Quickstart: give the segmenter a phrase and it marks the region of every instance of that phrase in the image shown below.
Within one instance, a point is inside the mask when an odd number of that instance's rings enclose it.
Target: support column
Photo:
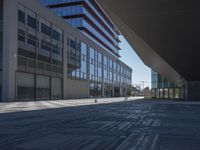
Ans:
[[[3,78],[2,83],[2,100],[5,101],[12,101],[16,99],[16,79],[15,75],[17,70],[17,50],[18,44],[17,37],[17,28],[18,22],[17,17],[13,17],[17,15],[18,13],[18,6],[17,1],[9,0],[4,0],[4,11],[3,18],[5,18],[3,24],[4,31],[3,34],[3,63],[2,70],[3,70],[2,74]]]

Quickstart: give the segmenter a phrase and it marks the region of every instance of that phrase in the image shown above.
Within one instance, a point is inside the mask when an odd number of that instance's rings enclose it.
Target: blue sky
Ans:
[[[144,85],[145,87],[147,86],[151,87],[151,83],[150,85],[151,79],[151,72],[150,68],[146,66],[131,47],[123,36],[120,36],[120,40],[121,40],[120,46],[122,50],[120,52],[121,58],[119,58],[129,66],[131,67],[133,71],[132,74],[132,80],[133,84],[141,84],[140,80],[141,81],[145,81]]]

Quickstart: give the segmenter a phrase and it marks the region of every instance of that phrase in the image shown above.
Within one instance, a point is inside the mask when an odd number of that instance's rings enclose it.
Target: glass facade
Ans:
[[[104,58],[104,62],[103,60],[104,64],[104,74],[103,78],[104,80],[103,79],[104,83],[104,97],[108,97],[109,96],[108,85],[108,59],[105,55]]]
[[[87,80],[87,45],[85,43],[81,42],[81,63],[80,67],[81,65],[80,69],[81,67],[80,72],[80,78],[83,80]]]
[[[119,56],[119,49],[120,51],[119,44],[119,32],[116,32],[116,28],[110,20],[105,14],[97,3],[96,1],[82,0],[83,1],[71,0],[41,0],[42,4],[49,6],[52,10],[54,12],[59,16],[61,16],[65,18],[66,22],[81,30],[86,35],[97,43],[104,48],[107,49],[116,55]],[[61,5],[55,5],[57,4],[63,4]],[[78,3],[73,3],[75,2],[80,2]]]
[[[102,89],[103,85],[101,84],[103,83],[102,78],[102,71],[103,67],[102,62],[102,54],[98,52],[96,57],[97,61],[96,67],[97,69],[97,74],[96,72],[97,76],[97,80],[96,78],[97,86],[97,97],[102,97],[103,96]]]
[[[68,48],[67,53],[67,63],[68,68],[67,73],[68,78],[74,80],[79,80],[84,81],[89,83],[90,90],[90,97],[105,97],[120,96],[124,96],[131,93],[131,82],[132,70],[128,67],[120,62],[115,60],[117,59],[112,55],[104,54],[99,50],[93,48],[79,40],[75,38],[70,35],[67,40],[67,44]],[[111,51],[113,55],[119,57],[119,32],[110,20],[99,6],[96,1],[82,0],[83,1],[73,0],[41,0],[42,3],[50,8],[54,12],[59,16],[63,17],[66,22],[79,29],[87,36],[100,45],[104,49]]]
[[[68,61],[67,59],[68,63],[68,78],[80,80],[81,78],[81,65],[82,59],[81,61],[82,56],[81,51],[81,43],[80,41],[73,38],[68,38],[68,50],[67,55]]]
[[[18,11],[18,42],[17,61],[16,84],[16,93],[17,99],[22,100],[37,99],[35,100],[48,99],[63,99],[63,86],[68,86],[63,84],[63,77],[67,78],[70,80],[75,80],[88,85],[90,97],[103,97],[122,96],[127,95],[127,91],[131,82],[131,78],[132,70],[107,51],[102,51],[102,49],[95,48],[75,37],[66,33],[66,39],[63,39],[65,32],[54,24],[32,11],[19,4]],[[64,44],[66,44],[66,52],[67,56],[65,61],[63,56],[64,52]],[[67,72],[63,72],[64,61],[67,63]]]
[[[131,93],[131,86],[132,82],[131,78],[132,74],[132,70],[128,67],[126,65],[122,65],[121,61],[115,62],[112,58],[113,56],[108,57],[108,56],[104,54],[100,51],[90,47],[90,46],[82,42],[81,42],[77,39],[72,37],[68,37],[67,41],[68,49],[67,57],[68,67],[68,78],[74,80],[78,80],[84,82],[88,82],[89,84],[90,97],[104,97],[121,96],[130,95]],[[121,69],[126,72],[125,73],[121,73]]]
[[[63,94],[62,89],[62,80],[63,79],[59,78],[52,77],[51,82],[51,91],[52,99],[62,99],[62,94],[63,96],[62,92]]]
[[[22,100],[31,100],[36,98],[35,95],[36,95],[35,92],[36,94],[35,85],[35,75],[33,74],[18,72],[16,78],[17,76],[17,94],[18,98],[20,98]]]
[[[168,80],[158,73],[156,71],[152,70],[151,72],[152,92],[152,97],[155,98],[166,98],[164,99],[171,98],[181,98],[181,89],[174,84],[168,81]]]
[[[90,95],[91,97],[95,97],[97,95],[95,95],[97,91],[96,92],[96,87],[95,80],[96,82],[95,77],[95,63],[96,65],[95,58],[95,50],[91,48],[89,50],[90,62],[89,67],[90,65],[90,75],[89,73],[90,79]]]
[[[50,77],[45,76],[37,75],[36,81],[37,93],[37,99],[50,99]]]
[[[63,69],[63,31],[56,26],[35,13],[19,4],[18,13],[18,55],[17,59],[18,61],[17,76],[16,74],[17,82],[17,99],[47,99],[62,98],[62,91]],[[59,83],[55,83],[56,80]]]

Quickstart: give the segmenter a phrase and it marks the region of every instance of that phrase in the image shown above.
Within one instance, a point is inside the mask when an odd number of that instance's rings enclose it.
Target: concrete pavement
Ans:
[[[188,102],[168,101],[158,100],[154,101],[150,100],[143,100],[129,99],[129,101],[125,101],[119,98],[120,99],[106,99],[110,102],[103,102],[107,100],[102,98],[102,103],[99,102],[94,104],[94,100],[85,100],[86,103],[80,100],[76,101],[74,100],[66,102],[60,101],[47,101],[33,102],[11,103],[0,103],[0,149],[3,150],[80,150],[111,150],[115,149],[120,150],[127,150],[131,149],[136,150],[200,150],[200,103],[196,102]]]

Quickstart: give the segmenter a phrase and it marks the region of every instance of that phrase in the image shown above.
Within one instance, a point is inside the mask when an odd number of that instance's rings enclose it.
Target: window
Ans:
[[[107,83],[108,81],[108,60],[106,56],[104,56],[104,83]]]
[[[76,42],[70,39],[70,47],[74,49],[76,49]]]
[[[19,10],[18,11],[18,21],[25,24],[25,13],[23,11]]]
[[[58,32],[54,30],[52,30],[52,38],[58,41],[60,41],[60,37],[62,35]]]
[[[36,36],[29,33],[28,36],[28,44],[35,46],[36,46]]]
[[[95,57],[96,51],[94,49],[90,48],[90,53],[89,51],[90,55],[90,96],[93,97],[97,96],[97,90],[96,92],[97,88],[96,89],[97,85],[95,81],[95,80],[97,77],[95,75],[97,71],[96,72],[95,63],[96,65],[95,60],[96,62]]]
[[[95,72],[95,68],[94,61],[95,53],[94,49],[90,48],[90,81],[94,81]]]
[[[62,97],[62,79],[58,78],[52,78],[51,83],[51,91],[52,99],[61,99]]]
[[[103,67],[102,62],[102,54],[100,53],[98,53],[98,57],[96,58],[98,58],[97,65],[97,69],[98,67],[97,72],[98,70],[97,75],[98,86],[97,89],[97,95],[98,97],[102,97],[102,65]]]
[[[41,41],[41,47],[42,49],[50,52],[51,50],[51,43],[43,39]]]
[[[21,29],[18,29],[18,40],[23,41],[21,42],[25,42],[25,31]]]
[[[46,35],[51,36],[51,28],[46,25],[42,23],[41,26],[41,32]]]
[[[37,98],[40,99],[50,99],[50,78],[45,76],[37,75],[37,82],[36,80],[37,88]]]
[[[53,50],[52,48],[53,53],[58,54],[56,55],[61,55],[61,51],[59,46],[54,44],[52,44],[52,46]]]
[[[33,74],[23,73],[17,73],[17,98],[20,99],[28,100],[31,99],[35,99],[35,76]]]
[[[82,42],[81,45],[81,59],[82,57],[81,62],[81,79],[86,80],[87,78],[87,45],[86,44]]]
[[[77,42],[77,44],[75,40],[70,39],[69,42],[69,46],[72,48],[69,48],[68,53],[68,77],[73,78],[71,79],[76,79],[80,80],[82,75],[81,74],[81,57],[82,59],[81,50],[81,44]]]
[[[32,28],[36,29],[36,19],[28,15],[28,26],[32,27]]]

